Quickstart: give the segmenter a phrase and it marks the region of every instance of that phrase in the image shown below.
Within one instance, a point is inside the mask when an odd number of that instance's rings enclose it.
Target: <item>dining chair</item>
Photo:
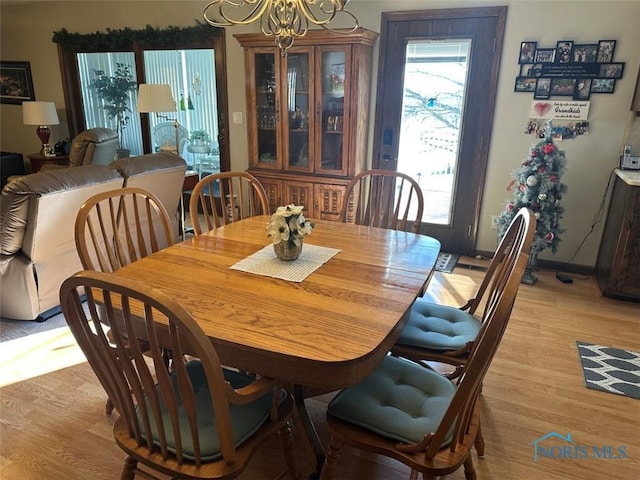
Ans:
[[[75,228],[75,241],[77,251],[84,269],[106,272],[112,272],[139,259],[175,243],[175,236],[169,215],[159,199],[150,192],[140,188],[130,187],[99,193],[89,198],[81,207],[76,217]],[[110,415],[115,405],[109,397],[105,403],[105,414]],[[165,350],[164,355],[166,368],[171,364],[172,352]]]
[[[76,247],[82,264],[85,269],[112,272],[139,259],[175,243],[175,236],[169,215],[160,201],[153,193],[140,188],[130,187],[100,193],[88,199],[82,206],[77,214],[75,226],[75,237]]]
[[[439,362],[453,366],[454,370],[446,374],[451,378],[457,376],[467,359],[481,327],[485,314],[493,309],[506,285],[508,275],[514,275],[510,263],[522,253],[528,255],[536,227],[536,220],[531,210],[523,207],[515,216],[498,246],[480,285],[474,296],[464,305],[460,307],[440,305],[423,298],[418,298],[411,307],[409,319],[392,349],[392,354],[421,362],[428,361]]]
[[[203,177],[192,191],[189,206],[190,218],[194,232],[197,235],[244,218],[257,215],[266,215],[270,213],[267,197],[263,186],[255,177],[246,172],[223,172]],[[201,225],[200,211],[202,215],[204,225]]]
[[[414,233],[418,232],[422,218],[424,207],[424,201],[421,189],[417,182],[409,176],[400,172],[388,170],[367,170],[356,175],[347,186],[341,216],[341,221],[357,224],[396,230],[408,230]]]
[[[188,312],[172,298],[138,280],[125,279],[106,272],[82,271],[65,280],[60,289],[61,307],[72,333],[94,372],[116,406],[119,416],[114,422],[113,433],[116,442],[126,455],[120,479],[133,480],[136,475],[146,478],[201,479],[228,479],[237,477],[245,468],[253,454],[272,434],[280,436],[286,463],[292,478],[298,478],[293,455],[293,439],[289,424],[293,403],[292,396],[274,380],[264,377],[257,379],[222,367],[213,344]],[[179,355],[191,354],[199,359],[187,363],[178,362],[171,373],[162,366],[161,347],[166,347]],[[111,339],[107,338],[98,311],[98,306],[103,306],[112,335]],[[150,346],[150,358],[145,358],[139,342],[128,342],[134,336],[145,340]],[[148,467],[141,471],[139,464]],[[86,308],[82,305],[86,295]]]
[[[508,322],[521,277],[526,267],[529,254],[519,250],[517,254],[504,258],[503,274],[499,280],[500,288],[495,290],[492,300],[492,308],[485,310],[480,329],[465,364],[455,382],[409,359],[388,355],[374,372],[362,382],[339,392],[329,403],[326,416],[330,437],[327,459],[321,474],[321,480],[329,480],[333,478],[340,450],[345,444],[392,458],[412,468],[411,479],[417,479],[419,472],[428,480],[452,473],[463,465],[465,479],[476,479],[471,450],[474,445],[480,458],[484,457],[484,443],[480,429],[480,393],[482,382],[499,345]],[[528,228],[521,228],[510,239],[519,244],[521,237],[529,238]],[[518,223],[526,223],[526,215],[521,215]]]

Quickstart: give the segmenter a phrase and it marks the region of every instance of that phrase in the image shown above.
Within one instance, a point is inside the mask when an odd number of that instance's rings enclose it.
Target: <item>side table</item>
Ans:
[[[211,144],[199,145],[189,144],[187,147],[187,152],[191,153],[193,165],[193,167],[201,176],[202,172],[202,160],[197,157],[200,155],[206,156],[211,153]]]
[[[44,156],[39,153],[34,153],[28,155],[29,162],[31,167],[31,173],[39,172],[43,165],[50,164],[61,165],[65,166],[69,165],[69,155],[48,156]]]

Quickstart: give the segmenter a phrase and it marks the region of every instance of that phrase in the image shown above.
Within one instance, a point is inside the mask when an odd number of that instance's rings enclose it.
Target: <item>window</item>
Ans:
[[[135,155],[158,151],[162,144],[161,124],[177,119],[185,136],[181,141],[181,155],[189,164],[193,161],[186,148],[188,137],[194,130],[205,130],[211,139],[212,153],[219,154],[220,169],[229,170],[229,162],[226,115],[227,104],[223,30],[205,25],[185,28],[171,27],[163,30],[150,27],[137,31],[127,29],[84,35],[70,33],[63,30],[54,34],[54,41],[59,44],[66,102],[68,109],[70,135],[74,136],[85,129],[101,126],[117,130],[116,122],[109,116],[93,85],[99,71],[110,77],[116,70],[119,63],[129,66],[132,80],[138,83],[169,83],[177,105],[177,112],[167,112],[166,118],[154,114],[140,115],[137,111],[137,89],[131,90],[127,125],[121,132],[121,145]]]

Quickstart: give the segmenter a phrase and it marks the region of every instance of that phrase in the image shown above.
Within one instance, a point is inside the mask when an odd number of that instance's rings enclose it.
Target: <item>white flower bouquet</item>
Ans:
[[[310,221],[306,220],[302,213],[304,208],[303,206],[297,206],[293,204],[278,207],[277,211],[273,214],[267,227],[267,235],[272,237],[273,244],[277,245],[281,242],[287,242],[292,246],[298,246],[302,243],[302,239],[312,231],[313,225]]]

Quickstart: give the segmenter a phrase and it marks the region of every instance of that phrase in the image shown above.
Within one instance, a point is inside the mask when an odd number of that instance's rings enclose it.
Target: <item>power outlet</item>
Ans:
[[[491,229],[497,230],[498,228],[497,220],[499,216],[497,215],[492,215],[491,218]]]

